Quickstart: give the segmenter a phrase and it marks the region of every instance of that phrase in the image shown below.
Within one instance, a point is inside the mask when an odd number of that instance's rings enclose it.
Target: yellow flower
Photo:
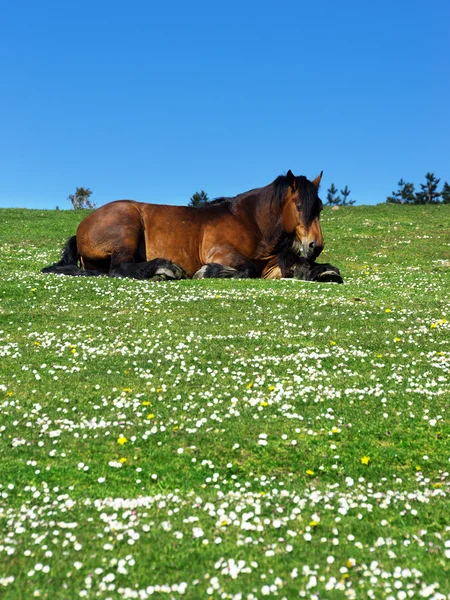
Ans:
[[[319,525],[319,521],[312,520],[309,524],[311,527],[317,527]]]
[[[363,456],[361,459],[361,463],[367,465],[369,464],[370,460],[371,459],[367,456]]]
[[[394,342],[401,342],[401,338],[396,337],[395,339],[394,337]]]
[[[7,393],[6,391],[6,396],[9,397],[13,396],[14,393],[12,391],[8,391]]]
[[[268,386],[269,391],[271,391],[275,390],[275,386],[273,385],[269,385],[271,386]]]
[[[421,471],[421,467],[417,465],[416,467],[416,471]]]
[[[162,388],[157,388],[156,391],[156,393],[158,393],[162,392]]]
[[[336,346],[337,342],[332,340],[331,342],[330,340],[330,345],[334,346],[335,344]]]
[[[122,436],[118,438],[117,441],[118,444],[123,445],[128,442],[127,438],[123,436]]]
[[[40,346],[41,345],[40,342],[36,341],[34,341],[34,345],[36,346]]]
[[[253,386],[253,382],[252,384],[251,382],[247,384],[246,387],[248,389],[249,389]]]
[[[152,419],[156,416],[152,413],[151,413],[147,415],[147,419]]]
[[[119,462],[123,464],[127,461],[127,458],[123,457],[119,459]]]
[[[123,392],[128,393],[132,391],[132,388],[125,388],[124,387]]]
[[[268,406],[268,402],[266,401],[262,401],[260,404],[260,406],[264,407],[267,406]]]
[[[390,308],[386,308],[385,311],[387,313],[388,313],[392,312]]]
[[[382,358],[383,356],[383,354],[377,354],[377,358]]]
[[[331,433],[340,433],[341,430],[339,428],[335,427],[333,427],[331,431],[333,432]]]
[[[430,328],[437,328],[437,323],[432,323],[430,326]]]
[[[228,525],[228,522],[225,518],[220,524],[221,527]]]
[[[142,405],[145,406],[150,406],[151,404],[151,402],[149,401],[146,401],[142,402]]]
[[[306,474],[307,474],[311,476],[313,476],[315,474],[313,470],[309,469],[307,471],[306,469]]]

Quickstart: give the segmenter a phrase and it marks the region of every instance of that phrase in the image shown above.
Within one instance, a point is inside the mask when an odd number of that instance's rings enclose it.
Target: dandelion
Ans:
[[[370,458],[367,456],[363,456],[361,459],[361,463],[365,465],[368,465],[370,461]]]
[[[155,415],[152,413],[151,413],[147,415],[147,419],[154,419]]]
[[[306,469],[306,474],[308,474],[310,476],[314,476],[315,474],[315,472],[313,470],[309,469],[307,471]]]
[[[126,462],[127,462],[127,458],[123,457],[119,459],[119,462],[123,464]]]
[[[127,438],[123,436],[122,436],[118,438],[117,441],[118,444],[123,445],[128,442]]]

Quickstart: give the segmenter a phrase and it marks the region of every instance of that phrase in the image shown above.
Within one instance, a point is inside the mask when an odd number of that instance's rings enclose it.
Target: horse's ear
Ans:
[[[286,175],[289,186],[295,191],[297,186],[296,183],[296,179],[291,170],[289,170]]]
[[[321,172],[312,182],[315,186],[318,190],[319,188],[323,172],[322,170]]]

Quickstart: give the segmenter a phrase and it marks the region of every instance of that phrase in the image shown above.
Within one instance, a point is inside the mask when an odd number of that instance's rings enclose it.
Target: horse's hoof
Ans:
[[[316,281],[325,282],[329,282],[340,283],[340,284],[344,283],[343,279],[340,274],[335,271],[331,270],[327,271],[325,271],[321,273],[317,276]]]
[[[204,265],[193,275],[192,279],[201,279],[205,277],[205,274],[208,267],[208,265]]]
[[[172,263],[170,270],[172,270],[172,271],[174,275],[174,279],[178,280],[185,279],[186,277],[186,273],[184,269],[179,265],[176,263]]]
[[[184,269],[178,265],[173,263],[169,266],[161,267],[156,270],[154,279],[159,276],[160,280],[179,280],[185,278],[186,276]]]
[[[175,279],[175,275],[171,269],[166,267],[162,267],[157,269],[155,273],[155,277],[160,276],[162,280],[171,279]]]

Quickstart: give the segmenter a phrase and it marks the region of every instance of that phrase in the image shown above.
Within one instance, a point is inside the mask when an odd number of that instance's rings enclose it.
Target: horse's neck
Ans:
[[[273,196],[269,187],[250,191],[236,197],[234,202],[233,211],[240,221],[245,223],[247,227],[252,229],[257,239],[257,248],[255,258],[264,260],[273,257],[283,235],[283,231],[281,221],[281,212],[278,202]]]

